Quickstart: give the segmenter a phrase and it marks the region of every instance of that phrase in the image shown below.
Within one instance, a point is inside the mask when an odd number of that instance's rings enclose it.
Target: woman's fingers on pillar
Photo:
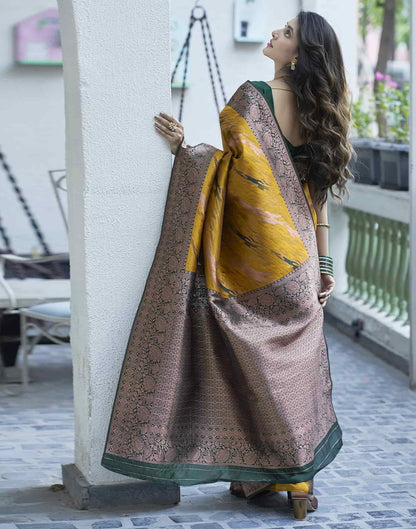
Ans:
[[[157,132],[159,132],[163,135],[167,137],[168,137],[169,133],[168,132],[163,126],[158,123],[154,123],[154,124],[156,128]]]
[[[155,115],[154,117],[155,121],[155,130],[168,140],[172,154],[176,154],[179,146],[182,142],[184,137],[184,131],[182,125],[176,121],[174,117],[167,114],[161,112],[159,116]],[[177,123],[177,128],[173,131],[168,127],[171,122]]]
[[[174,118],[166,114],[164,115],[170,118],[169,120],[164,118],[160,116],[154,116],[156,122],[155,124],[156,130],[160,131],[164,136],[170,138],[174,139],[179,142],[181,142],[184,135],[184,130],[182,125],[174,120]],[[170,128],[169,125],[172,121],[177,123],[177,127],[173,132]]]
[[[163,112],[160,112],[159,115],[163,123],[167,126],[172,122],[176,124],[177,125],[177,129],[179,129],[183,130],[183,125],[173,116]]]
[[[156,122],[155,124],[157,124],[161,130],[162,129],[168,131],[170,131],[170,129],[168,128],[166,120],[162,119],[161,117],[156,115],[154,118]]]

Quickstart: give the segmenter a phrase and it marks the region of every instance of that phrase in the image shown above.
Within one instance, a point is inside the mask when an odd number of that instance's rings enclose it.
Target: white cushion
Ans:
[[[30,316],[30,313],[38,314],[60,318],[70,318],[70,300],[66,301],[38,304],[27,308],[22,309],[26,315]]]

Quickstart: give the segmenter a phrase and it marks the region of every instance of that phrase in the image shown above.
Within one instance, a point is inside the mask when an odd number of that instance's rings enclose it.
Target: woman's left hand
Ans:
[[[154,116],[156,121],[155,125],[156,131],[166,138],[169,142],[172,154],[176,154],[180,144],[181,144],[184,137],[184,130],[183,125],[174,118],[174,117],[160,111],[159,116]],[[173,132],[169,127],[169,123],[173,122],[177,126]]]
[[[333,277],[329,274],[321,274],[321,291],[318,296],[319,300],[322,305],[324,308],[330,295],[334,289],[335,287],[335,281]]]

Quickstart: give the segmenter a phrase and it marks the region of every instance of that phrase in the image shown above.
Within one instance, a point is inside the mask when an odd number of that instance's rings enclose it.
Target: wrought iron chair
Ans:
[[[3,313],[20,313],[20,345],[22,354],[21,377],[21,389],[15,392],[7,391],[8,395],[18,395],[27,391],[29,379],[29,375],[27,358],[41,338],[45,336],[56,344],[67,344],[70,334],[70,305],[69,292],[60,299],[59,292],[54,295],[46,288],[50,282],[59,281],[69,283],[69,280],[58,280],[52,279],[41,280],[42,292],[33,293],[29,296],[19,289],[21,280],[10,280],[5,278],[5,265],[7,261],[23,264],[41,263],[68,258],[68,254],[64,253],[51,256],[35,257],[23,257],[12,254],[0,254],[0,285],[6,293],[7,306],[3,308]],[[67,234],[68,230],[66,203],[63,198],[63,193],[67,191],[65,186],[66,180],[65,170],[50,170],[49,174]],[[7,383],[4,367],[0,364],[0,378]],[[36,303],[28,306],[28,297],[32,302],[36,298]],[[62,293],[66,284],[59,284]],[[63,332],[59,330],[63,328],[68,330]]]

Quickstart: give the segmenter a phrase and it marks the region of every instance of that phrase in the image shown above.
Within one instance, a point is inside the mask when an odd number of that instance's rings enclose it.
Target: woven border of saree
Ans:
[[[307,185],[288,150],[278,123],[266,100],[249,80],[238,88],[220,114],[223,150],[204,143],[193,146],[181,145],[174,160],[159,242],[140,303],[135,316],[120,373],[101,464],[111,471],[144,480],[190,485],[219,481],[267,481],[273,483],[297,483],[307,481],[334,459],[342,445],[342,433],[332,404],[332,384],[327,345],[323,329],[323,309],[319,301],[320,273],[315,229],[316,217]]]

